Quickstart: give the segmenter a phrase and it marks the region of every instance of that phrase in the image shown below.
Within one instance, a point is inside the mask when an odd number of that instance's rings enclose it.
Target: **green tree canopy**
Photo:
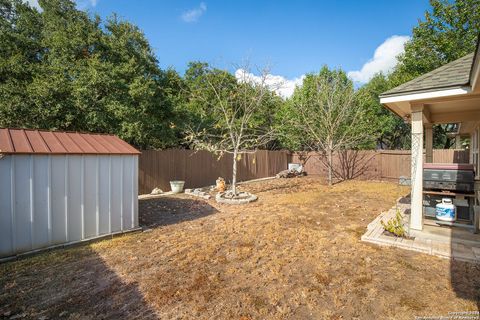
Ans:
[[[408,148],[410,144],[410,127],[399,117],[395,115],[389,110],[384,107],[380,102],[379,95],[391,88],[391,85],[386,77],[382,74],[377,74],[366,84],[359,89],[357,93],[359,103],[365,111],[370,124],[374,131],[377,138],[377,147],[385,149],[399,149]]]
[[[161,70],[151,47],[143,34],[137,27],[114,16],[110,18],[103,24],[98,16],[92,18],[86,13],[76,9],[73,0],[40,0],[42,13],[18,0],[0,0],[0,40],[2,44],[0,51],[0,126],[113,133],[139,147],[164,147],[177,143],[171,125],[175,83],[175,73]]]
[[[458,0],[454,1],[442,0],[430,0],[431,10],[425,12],[425,20],[419,20],[418,25],[413,28],[412,35],[412,39],[406,43],[404,54],[400,56],[399,63],[394,76],[398,77],[398,81],[413,78],[433,70],[449,62],[453,61],[474,51],[478,37],[480,33],[480,0]]]

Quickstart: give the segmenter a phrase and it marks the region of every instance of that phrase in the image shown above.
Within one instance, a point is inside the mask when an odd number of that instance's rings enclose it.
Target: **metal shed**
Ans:
[[[138,228],[138,156],[140,152],[121,139],[112,135],[15,129],[0,129],[0,259],[54,246],[69,244]]]

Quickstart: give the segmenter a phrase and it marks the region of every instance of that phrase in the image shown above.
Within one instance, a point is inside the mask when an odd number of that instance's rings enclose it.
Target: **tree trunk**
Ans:
[[[238,194],[237,193],[236,189],[237,173],[237,158],[238,154],[237,150],[234,150],[233,155],[233,161],[232,174],[232,178],[231,189],[234,195]]]
[[[328,170],[328,185],[331,186],[332,184],[332,168],[333,164],[332,150],[330,147],[327,151]]]

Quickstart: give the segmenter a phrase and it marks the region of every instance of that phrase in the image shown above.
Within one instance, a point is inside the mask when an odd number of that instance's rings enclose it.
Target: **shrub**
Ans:
[[[397,207],[396,215],[385,223],[382,219],[381,224],[385,230],[399,237],[404,237],[406,236],[406,232],[403,221],[402,216],[399,209]]]

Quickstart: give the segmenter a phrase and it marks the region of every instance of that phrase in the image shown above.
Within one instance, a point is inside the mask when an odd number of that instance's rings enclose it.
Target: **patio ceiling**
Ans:
[[[385,103],[385,106],[401,117],[408,119],[412,111],[412,106],[417,105],[423,105],[425,115],[424,122],[434,124],[473,121],[480,121],[480,94],[473,94],[468,94],[438,98],[423,99],[408,101],[404,101]]]

